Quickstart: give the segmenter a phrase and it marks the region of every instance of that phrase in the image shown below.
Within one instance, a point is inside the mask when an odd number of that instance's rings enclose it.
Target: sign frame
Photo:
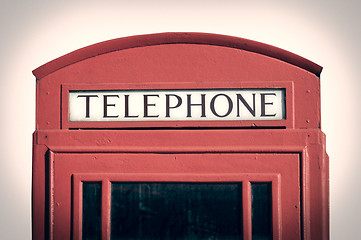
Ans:
[[[222,83],[218,82],[196,83],[192,82],[182,83],[154,83],[132,84],[128,83],[106,84],[62,84],[61,89],[61,129],[88,129],[92,128],[101,129],[118,129],[141,128],[215,128],[223,127],[236,128],[261,128],[265,127],[270,128],[294,128],[294,103],[293,94],[294,90],[293,81],[287,82],[235,82]],[[191,120],[185,121],[69,121],[69,91],[90,91],[141,90],[208,90],[225,89],[229,90],[238,89],[285,89],[285,94],[284,98],[285,104],[285,118],[280,120],[238,120],[216,121],[212,120],[208,121],[196,121]]]

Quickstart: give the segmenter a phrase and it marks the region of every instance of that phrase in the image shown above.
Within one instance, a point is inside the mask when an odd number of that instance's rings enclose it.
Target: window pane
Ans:
[[[91,240],[101,239],[101,197],[102,193],[101,182],[83,182],[83,203],[82,226],[82,239]]]
[[[242,239],[242,192],[240,183],[112,183],[111,198],[111,239],[212,239]]]
[[[265,240],[272,239],[272,187],[271,183],[251,183],[252,195],[252,240]]]

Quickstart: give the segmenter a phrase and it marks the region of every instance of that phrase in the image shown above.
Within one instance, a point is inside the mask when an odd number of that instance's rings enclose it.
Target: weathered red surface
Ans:
[[[94,45],[71,53],[34,70],[37,80],[37,117],[34,138],[33,177],[33,239],[79,239],[81,231],[79,199],[77,182],[89,177],[106,182],[124,175],[130,181],[135,178],[150,180],[155,179],[191,181],[206,181],[218,177],[222,181],[233,180],[239,175],[244,181],[253,177],[263,180],[269,177],[275,182],[281,196],[279,201],[274,200],[274,239],[329,239],[328,159],[325,149],[325,138],[320,129],[320,98],[319,75],[321,67],[294,54],[263,44],[243,39],[211,34],[165,33],[117,39]],[[156,89],[207,89],[211,88],[286,88],[286,119],[274,121],[259,121],[149,122],[68,122],[68,90]],[[109,239],[109,206],[106,195],[103,195],[103,239]],[[250,239],[250,213],[244,212],[244,239]],[[245,192],[245,201],[251,196]],[[178,160],[172,161],[175,156]]]
[[[44,76],[35,72],[50,68],[53,63],[46,64],[34,72],[38,78],[37,91],[37,115],[41,114],[41,117],[37,116],[37,129],[84,128],[104,128],[104,124],[95,122],[78,124],[69,122],[67,112],[60,109],[67,110],[67,90],[86,89],[174,89],[235,88],[285,88],[287,95],[287,116],[286,120],[272,121],[272,126],[283,126],[289,128],[320,128],[320,118],[319,78],[313,73],[308,71],[301,67],[284,62],[265,54],[261,54],[256,52],[268,52],[266,50],[270,46],[242,39],[242,46],[254,45],[259,47],[258,51],[250,51],[235,47],[230,42],[228,46],[210,45],[203,39],[203,43],[198,39],[196,44],[191,43],[176,43],[177,39],[181,42],[184,36],[191,39],[192,34],[171,34],[166,38],[163,34],[158,38],[165,42],[156,45],[146,44],[136,47],[129,47],[132,38],[127,38],[126,42],[119,40],[114,40],[85,48],[60,58],[56,62],[66,62],[63,67]],[[231,126],[235,127],[270,126],[270,122],[264,121],[236,121],[227,123],[210,121],[198,123],[178,122],[148,123],[108,123],[107,128],[150,127],[182,127],[193,126],[212,127]],[[290,54],[293,58],[307,61],[290,53],[277,49],[273,49],[278,54]],[[104,53],[110,47],[123,49]],[[79,53],[82,57],[83,61],[74,60]],[[93,52],[100,51],[98,55],[94,57],[88,51]],[[138,37],[134,37],[134,42],[141,44]],[[194,38],[210,36],[195,34]],[[210,35],[218,39],[223,37]],[[159,39],[152,34],[151,38]]]
[[[204,33],[162,33],[158,34],[141,35],[110,40],[89,46],[70,53],[54,60],[32,71],[38,80],[53,72],[67,66],[86,59],[111,52],[134,48],[168,44],[195,44],[221,46],[231,48],[239,49],[257,53],[289,63],[311,72],[319,76],[322,70],[322,67],[304,58],[292,53],[267,44],[241,38],[229,36]]]

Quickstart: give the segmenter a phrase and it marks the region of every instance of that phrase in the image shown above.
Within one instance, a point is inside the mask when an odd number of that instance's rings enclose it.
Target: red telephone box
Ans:
[[[37,80],[36,129],[34,136],[33,179],[33,239],[272,239],[329,239],[329,190],[328,159],[325,149],[325,137],[320,128],[320,66],[292,53],[264,44],[244,39],[220,35],[197,33],[163,33],[116,39],[85,47],[54,60],[33,71]]]

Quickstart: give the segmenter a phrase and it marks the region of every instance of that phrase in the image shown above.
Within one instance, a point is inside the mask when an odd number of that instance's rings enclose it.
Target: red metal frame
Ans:
[[[103,239],[110,239],[110,207],[111,203],[110,194],[110,186],[111,182],[154,182],[152,181],[162,182],[242,182],[243,209],[248,209],[244,213],[243,228],[244,230],[243,239],[250,239],[252,235],[251,216],[252,215],[250,206],[251,198],[251,193],[250,182],[272,182],[272,201],[273,223],[273,239],[282,239],[282,225],[280,217],[281,215],[280,191],[280,174],[249,174],[245,175],[235,174],[188,174],[184,173],[178,174],[124,174],[97,174],[85,173],[83,174],[73,174],[73,190],[74,194],[73,205],[73,239],[76,240],[81,239],[82,227],[82,199],[81,195],[82,191],[82,182],[102,182],[102,227]]]
[[[297,232],[293,223],[289,228],[282,228],[281,215],[288,216],[288,220],[283,224],[290,224],[301,217],[298,210],[291,214],[289,206],[282,214],[280,201],[289,203],[291,198],[285,196],[293,194],[293,197],[299,198],[299,185],[295,184],[294,190],[285,191],[292,182],[291,176],[298,179],[299,172],[298,165],[298,155],[280,154],[273,155],[241,154],[232,154],[219,155],[209,154],[204,155],[184,154],[159,155],[139,154],[115,154],[104,156],[109,164],[112,160],[112,156],[118,161],[121,159],[127,159],[131,165],[130,168],[137,168],[141,169],[140,165],[135,166],[130,159],[142,162],[139,159],[153,158],[157,162],[162,161],[162,163],[154,164],[159,171],[169,170],[169,165],[175,164],[166,160],[173,161],[179,157],[188,158],[196,158],[201,169],[195,170],[189,162],[180,162],[180,166],[187,165],[192,172],[183,172],[159,173],[146,173],[152,169],[145,169],[141,172],[128,173],[123,169],[128,167],[122,164],[120,168],[124,173],[115,173],[117,164],[115,164],[110,173],[105,173],[103,168],[103,173],[86,173],[83,168],[81,174],[73,174],[74,195],[73,210],[74,214],[73,219],[74,228],[73,235],[73,239],[81,239],[81,191],[82,181],[94,181],[103,183],[102,201],[103,239],[109,239],[110,211],[110,182],[116,181],[127,182],[205,182],[243,182],[243,201],[244,209],[248,209],[251,199],[250,182],[272,182],[273,193],[273,227],[274,239],[281,239],[282,231],[291,231],[288,235],[288,239],[292,234],[292,239],[296,239],[294,233]],[[266,170],[269,166],[264,169],[256,169],[251,172],[242,172],[243,169],[233,169],[228,166],[229,173],[224,173],[220,172],[216,162],[212,161],[205,171],[201,165],[210,160],[206,158],[212,158],[228,162],[230,157],[231,159],[245,162],[245,158],[260,163],[272,161],[272,171],[280,171],[280,173],[270,173]],[[250,223],[251,221],[251,212],[245,210],[244,215],[244,239],[250,239],[252,231]],[[83,164],[87,164],[85,154],[63,155],[59,161],[71,161],[71,158],[75,159],[84,158]],[[58,178],[57,189],[69,184],[70,178],[64,177]],[[93,169],[87,169],[86,172],[93,172],[100,171],[91,163],[92,158],[90,158],[89,164],[93,165]],[[285,167],[285,165],[293,163],[296,167],[291,174],[290,169]],[[283,196],[280,196],[281,178],[285,181],[283,184]],[[66,209],[63,208],[58,210],[63,213]],[[76,163],[70,167],[76,169]],[[56,189],[53,194],[57,196]],[[247,167],[248,171],[253,167]],[[197,173],[192,171],[203,171]],[[98,153],[97,156],[102,157]],[[287,172],[288,176],[284,176]],[[299,228],[298,233],[300,237]]]
[[[156,131],[148,130],[134,130],[104,131],[82,130],[79,136],[79,132],[68,130],[69,131],[38,131],[35,137],[38,143],[39,152],[35,151],[34,160],[38,161],[38,166],[34,170],[38,175],[33,174],[33,182],[41,188],[34,188],[34,202],[43,202],[32,206],[35,214],[34,219],[42,220],[33,222],[35,229],[40,229],[46,224],[44,216],[46,216],[45,192],[41,189],[45,188],[44,178],[49,175],[50,189],[54,188],[52,177],[54,173],[54,161],[56,153],[76,154],[74,153],[105,154],[122,154],[133,153],[144,154],[167,153],[198,153],[255,153],[284,154],[293,153],[300,157],[300,178],[302,226],[302,239],[326,239],[328,235],[328,224],[323,221],[328,218],[328,164],[323,141],[324,135],[317,130],[234,130],[204,130],[200,131],[190,130],[160,130]],[[50,223],[54,224],[53,213],[55,205],[52,192],[47,192],[51,203],[49,211]],[[45,158],[45,153],[49,151],[49,157]],[[199,139],[207,139],[200,143]],[[51,225],[50,226],[50,236],[52,236]],[[317,161],[310,161],[310,159],[317,159]],[[42,168],[44,172],[37,171]],[[38,239],[43,239],[40,234]],[[41,148],[45,145],[49,147]]]

